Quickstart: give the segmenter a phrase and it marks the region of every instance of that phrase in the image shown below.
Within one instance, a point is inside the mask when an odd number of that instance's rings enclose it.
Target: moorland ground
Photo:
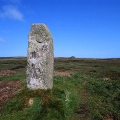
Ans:
[[[54,69],[54,85],[52,90],[31,90],[27,89],[26,84],[26,67],[27,63],[26,58],[18,59],[11,58],[9,59],[1,59],[0,62],[0,120],[119,120],[120,118],[120,63],[120,59],[91,59],[59,58],[55,58]]]

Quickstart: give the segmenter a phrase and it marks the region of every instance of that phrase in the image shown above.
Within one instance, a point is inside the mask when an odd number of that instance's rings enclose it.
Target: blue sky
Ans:
[[[120,0],[0,0],[0,57],[19,56],[27,56],[28,36],[30,29],[31,24],[36,23],[45,23],[48,27],[52,34],[54,42],[54,57],[68,57],[73,56],[81,58],[120,58]]]

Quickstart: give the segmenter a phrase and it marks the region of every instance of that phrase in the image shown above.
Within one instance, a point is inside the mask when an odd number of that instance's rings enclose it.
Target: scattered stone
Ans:
[[[34,100],[32,99],[34,98],[30,98],[28,102],[28,103],[30,106],[33,105]]]
[[[111,79],[109,78],[103,78],[104,81],[109,81]]]
[[[53,86],[53,67],[54,63],[53,46],[53,40],[51,35],[50,32],[45,24],[32,24],[31,29],[29,34],[28,47],[27,68],[27,87],[30,89],[51,89]]]

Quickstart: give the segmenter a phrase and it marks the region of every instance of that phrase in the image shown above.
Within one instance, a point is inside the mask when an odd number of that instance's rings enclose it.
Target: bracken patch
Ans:
[[[0,81],[0,116],[2,111],[1,110],[2,105],[6,102],[12,98],[13,98],[16,93],[20,88],[20,86],[22,82],[20,81],[8,81],[10,82],[6,81],[7,82]]]

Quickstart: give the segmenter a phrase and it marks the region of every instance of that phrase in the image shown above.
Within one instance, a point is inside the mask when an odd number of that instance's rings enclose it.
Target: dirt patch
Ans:
[[[86,118],[84,117],[88,116],[89,112],[89,108],[88,108],[87,104],[81,103],[79,106],[78,111],[77,109],[76,113],[81,115],[82,118]]]
[[[64,72],[54,71],[54,76],[66,76],[71,77],[72,73],[71,73],[67,71]]]
[[[2,71],[0,72],[0,76],[5,76],[14,75],[16,72],[12,70],[5,70],[7,71]]]
[[[115,118],[109,115],[108,115],[102,119],[107,120],[117,120],[117,118]]]
[[[7,82],[9,81],[2,82],[4,81],[0,81],[0,116],[1,114],[1,109],[2,105],[10,99],[13,98],[13,97],[20,88],[20,86],[22,82],[20,81],[11,81]]]

